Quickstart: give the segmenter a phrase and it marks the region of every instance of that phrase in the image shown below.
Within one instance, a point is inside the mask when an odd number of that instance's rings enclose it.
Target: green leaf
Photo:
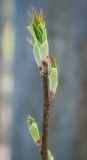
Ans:
[[[31,26],[27,26],[27,28],[34,40],[36,39],[36,36],[33,29],[33,28],[32,24]]]
[[[32,12],[32,19],[33,23],[35,23],[37,25],[40,23],[39,18],[37,14],[35,9],[33,9]]]
[[[40,44],[42,43],[42,32],[41,31],[35,23],[33,23],[33,29],[35,33],[35,35]]]
[[[40,141],[40,137],[38,128],[37,124],[34,119],[35,118],[33,118],[30,116],[29,115],[27,122],[29,131],[31,135],[33,140],[34,140],[34,141],[36,144],[39,139]]]
[[[47,33],[46,28],[44,24],[40,23],[38,26],[39,30],[40,29],[42,33],[42,40],[43,42],[47,40]]]
[[[39,16],[39,20],[43,25],[44,23],[44,14],[42,9],[41,7]]]
[[[33,39],[29,40],[31,39],[27,39],[28,42],[33,48],[34,44],[34,40]]]
[[[33,48],[34,57],[38,66],[42,65],[41,64],[41,58],[39,52],[39,46],[37,42],[35,42]]]

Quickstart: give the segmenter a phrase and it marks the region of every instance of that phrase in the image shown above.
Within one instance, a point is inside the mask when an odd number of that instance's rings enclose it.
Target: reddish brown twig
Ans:
[[[48,152],[47,154],[48,146],[48,131],[49,117],[49,108],[50,104],[49,101],[49,97],[48,82],[48,70],[46,71],[44,71],[42,76],[43,86],[43,90],[44,94],[43,92],[44,99],[44,103],[43,114],[43,122],[42,135],[42,139],[41,154],[41,159],[44,160],[48,160]]]

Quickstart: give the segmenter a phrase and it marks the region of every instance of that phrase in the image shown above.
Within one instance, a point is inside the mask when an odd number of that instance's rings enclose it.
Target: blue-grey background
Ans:
[[[33,6],[39,12],[40,8],[43,8],[45,16],[46,23],[48,34],[48,38],[50,50],[50,54],[54,55],[57,61],[59,76],[59,84],[56,95],[55,99],[50,112],[49,139],[49,148],[54,156],[55,160],[87,160],[87,93],[87,47],[86,49],[87,41],[87,1],[85,0],[28,0],[0,0],[0,43],[0,87],[1,88],[0,95],[0,102],[1,106],[0,113],[1,117],[0,142],[0,148],[1,150],[0,155],[0,160],[38,160],[41,158],[37,148],[28,132],[27,125],[26,121],[29,114],[33,116],[36,120],[41,132],[42,124],[43,94],[41,77],[40,77],[37,66],[34,59],[32,49],[27,42],[27,38],[30,37],[26,28],[28,24],[29,26],[28,9],[31,13]],[[3,75],[9,75],[9,82],[4,76],[4,84],[3,81]],[[5,85],[8,86],[8,93],[6,90]],[[5,42],[7,45],[9,40],[10,41],[6,48]],[[13,48],[8,50],[6,50],[13,46]],[[8,27],[5,32],[6,27]],[[11,87],[11,82],[13,85]],[[10,86],[12,89],[9,89]]]

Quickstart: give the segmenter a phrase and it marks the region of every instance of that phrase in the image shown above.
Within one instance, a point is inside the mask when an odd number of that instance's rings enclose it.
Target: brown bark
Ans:
[[[44,99],[44,103],[43,114],[43,121],[42,136],[42,140],[41,155],[41,159],[43,160],[47,160],[48,158],[47,149],[48,151],[48,131],[49,117],[49,104],[50,106],[49,99],[48,84],[48,73],[46,72],[44,72],[42,77],[43,83],[43,90],[44,94],[43,92]]]

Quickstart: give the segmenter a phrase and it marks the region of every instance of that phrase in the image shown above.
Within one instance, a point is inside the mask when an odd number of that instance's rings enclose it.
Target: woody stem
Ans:
[[[42,76],[43,86],[43,95],[44,99],[43,114],[43,119],[42,134],[42,139],[41,154],[41,159],[44,160],[48,160],[48,151],[47,153],[48,147],[48,131],[49,117],[49,104],[50,106],[49,102],[49,98],[48,85],[48,71],[46,72],[44,72]]]

